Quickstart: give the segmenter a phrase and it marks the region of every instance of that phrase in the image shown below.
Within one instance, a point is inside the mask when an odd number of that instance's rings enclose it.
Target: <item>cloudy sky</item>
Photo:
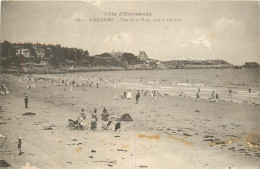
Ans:
[[[194,59],[198,60],[207,59],[223,59],[234,64],[242,64],[247,61],[255,61],[260,63],[259,48],[260,44],[259,25],[259,2],[206,2],[202,1],[198,2],[160,2],[156,1],[150,2],[145,1],[127,2],[106,2],[98,0],[96,1],[60,2],[2,2],[1,7],[1,41],[6,40],[12,42],[27,42],[53,44],[61,44],[62,46],[82,48],[89,51],[91,55],[98,54],[105,52],[110,52],[114,49],[124,52],[130,52],[137,55],[140,51],[145,51],[150,58],[162,60]],[[139,19],[143,18],[148,19],[179,19],[179,22],[121,22],[119,12],[150,12],[153,16],[141,17],[123,17],[126,18]],[[109,12],[117,13],[117,16],[111,16],[116,20],[113,22],[90,22],[85,20],[89,18],[109,18],[103,14]],[[74,18],[82,18],[83,22],[75,22]]]

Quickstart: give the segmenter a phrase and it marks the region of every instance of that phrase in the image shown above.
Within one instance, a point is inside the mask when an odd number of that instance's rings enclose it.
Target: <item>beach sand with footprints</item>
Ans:
[[[1,148],[1,157],[10,164],[11,168],[34,167],[41,169],[47,168],[58,169],[72,168],[83,169],[103,169],[107,168],[124,169],[132,168],[163,169],[181,168],[190,169],[250,169],[260,169],[260,126],[259,105],[224,101],[210,102],[206,99],[197,100],[191,97],[183,97],[172,95],[157,96],[156,100],[152,99],[150,95],[144,96],[144,91],[139,88],[141,96],[138,104],[136,104],[135,97],[137,90],[132,87],[133,99],[120,99],[120,93],[128,91],[129,85],[125,88],[119,84],[125,81],[105,81],[98,78],[95,82],[99,82],[99,88],[86,86],[70,86],[62,85],[57,81],[55,85],[49,81],[43,80],[37,81],[35,89],[28,90],[26,84],[30,81],[26,77],[7,75],[8,79],[7,83],[10,95],[1,96],[0,131],[7,139]],[[90,123],[92,111],[97,108],[98,126],[96,131],[82,130],[73,130],[68,127],[68,119],[76,119],[80,113],[81,109],[85,109],[86,121]],[[105,106],[109,114],[109,119],[112,123],[107,130],[102,130],[101,112]],[[129,114],[134,121],[122,121],[120,130],[114,131],[115,125],[123,114]],[[17,137],[22,137],[22,155],[18,156]],[[24,109],[24,99],[27,95],[29,99],[29,108]],[[50,75],[49,78],[70,76],[68,75]],[[13,158],[7,152],[4,156],[3,151],[13,152]],[[38,77],[48,77],[48,75],[38,75]],[[113,99],[116,94],[119,100]]]

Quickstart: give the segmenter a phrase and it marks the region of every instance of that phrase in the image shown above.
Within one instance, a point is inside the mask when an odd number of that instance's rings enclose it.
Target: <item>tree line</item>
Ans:
[[[88,50],[84,50],[76,48],[63,47],[59,44],[55,45],[50,44],[46,45],[47,44],[31,43],[11,43],[5,40],[1,45],[1,66],[5,68],[9,68],[10,66],[14,66],[19,67],[23,63],[31,62],[38,63],[42,61],[47,61],[50,66],[57,68],[61,67],[63,65],[72,65],[70,64],[81,66],[108,66],[106,65],[114,66],[116,65],[121,66],[141,64],[145,62],[139,59],[138,57],[131,53],[123,53],[115,59],[110,53],[105,53],[98,55],[90,56]],[[17,55],[16,53],[18,49],[30,49],[30,57],[26,57],[22,55]],[[37,56],[37,50],[44,50],[44,57]]]

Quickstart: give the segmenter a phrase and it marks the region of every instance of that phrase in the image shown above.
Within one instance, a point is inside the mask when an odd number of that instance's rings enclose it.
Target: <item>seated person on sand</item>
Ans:
[[[109,114],[108,113],[105,107],[104,107],[102,115],[101,113],[101,118],[103,122],[102,127],[103,129],[107,129],[105,128],[107,127],[109,122],[108,121]]]
[[[5,92],[3,91],[1,91],[1,95],[5,95]]]
[[[80,130],[83,130],[84,122],[83,118],[81,116],[78,120],[78,124],[80,128]]]
[[[86,116],[84,112],[84,109],[81,109],[80,117],[83,117],[81,118],[86,119]]]
[[[216,101],[215,98],[214,94],[212,93],[211,92],[210,98],[210,102],[215,102]]]

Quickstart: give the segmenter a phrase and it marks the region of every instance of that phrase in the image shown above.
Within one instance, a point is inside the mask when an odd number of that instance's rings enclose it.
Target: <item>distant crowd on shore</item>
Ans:
[[[75,77],[71,75],[70,76],[72,77],[68,77],[68,75],[64,75],[60,77],[55,77],[43,75],[44,76],[32,75],[23,75],[19,76],[12,76],[11,79],[26,83],[26,88],[29,90],[35,90],[37,86],[36,84],[42,82],[46,84],[46,83],[55,87],[58,86],[68,86],[69,88],[70,89],[64,88],[64,91],[68,91],[72,92],[73,91],[73,87],[81,87],[79,86],[86,87],[96,88],[105,87],[109,87],[116,88],[116,87],[118,80],[114,79],[110,79],[105,80],[100,77],[96,77],[92,76],[91,78],[84,79],[81,77]],[[6,95],[10,94],[10,92],[7,86],[8,76],[4,76],[5,78],[1,80],[0,89],[0,94],[2,95]],[[141,90],[144,92],[144,96],[151,95],[152,100],[156,100],[157,96],[164,96],[168,94],[164,93],[159,93],[158,91],[154,90]],[[210,93],[210,95],[208,99],[212,102],[219,102],[220,97],[218,92],[217,94],[214,90]],[[125,91],[119,94],[121,99],[127,98],[128,99],[132,99],[132,93],[129,88],[129,91]],[[138,104],[140,99],[140,93],[141,89],[139,88],[136,94],[136,104]],[[201,99],[200,93],[200,89],[199,87],[197,91],[195,94],[195,99],[197,100]],[[169,83],[171,82],[166,80],[168,79],[162,79],[162,83]],[[233,91],[230,89],[228,90],[229,96],[232,96]],[[139,77],[140,82],[145,80],[147,83],[148,81],[141,77]],[[178,95],[184,97],[185,97],[185,95],[183,91]],[[114,95],[114,100],[118,100],[118,95]],[[249,87],[248,92],[248,93],[252,93],[252,91]],[[156,79],[151,82],[156,83]]]

